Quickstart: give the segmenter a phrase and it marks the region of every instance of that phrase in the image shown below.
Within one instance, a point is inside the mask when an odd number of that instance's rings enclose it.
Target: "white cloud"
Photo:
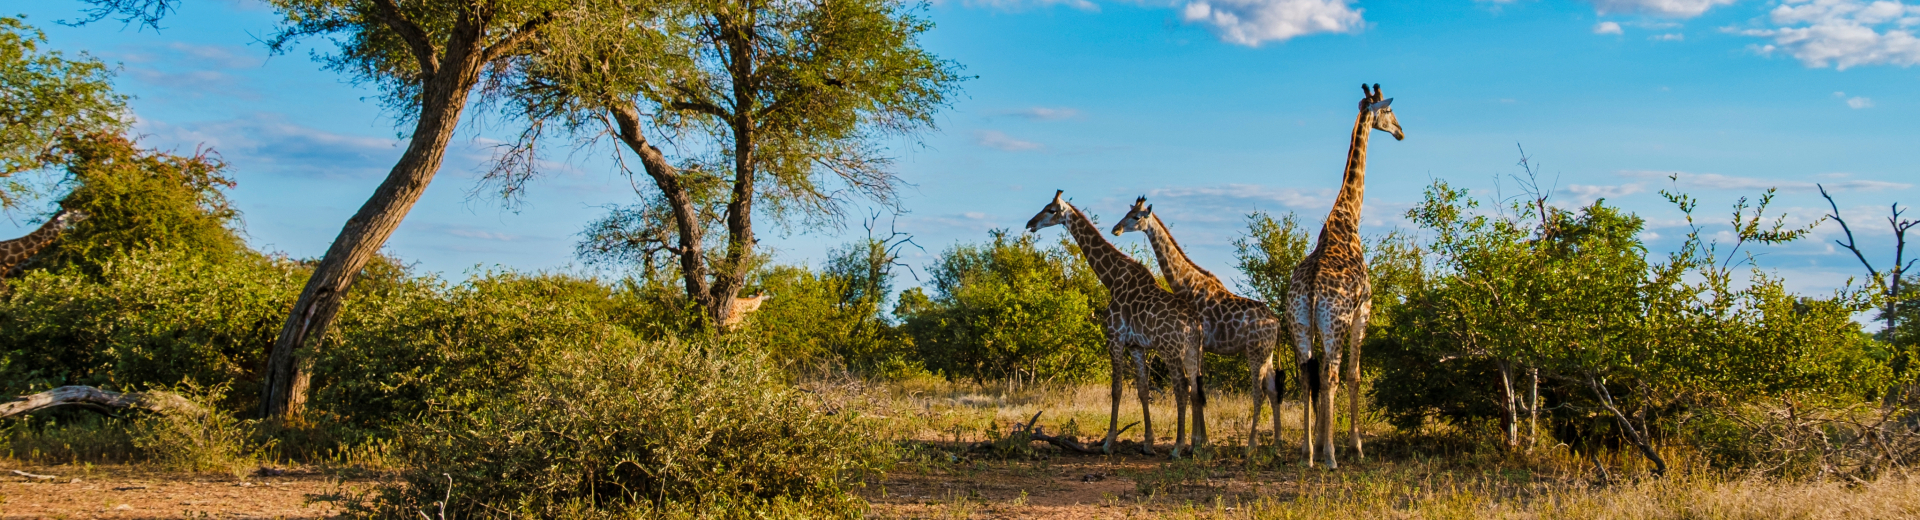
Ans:
[[[978,145],[1005,151],[1032,151],[1042,149],[1041,145],[1034,142],[1017,139],[999,131],[985,130],[976,132],[975,141]]]
[[[1856,97],[1846,98],[1845,103],[1851,108],[1856,109],[1860,109],[1872,107],[1873,103],[1871,99],[1861,96],[1854,96]]]
[[[1680,18],[1690,18],[1698,16],[1714,6],[1730,4],[1737,0],[1589,0],[1601,14],[1631,13]]]
[[[1859,0],[1787,0],[1771,11],[1768,18],[1774,28],[1765,29],[1727,30],[1743,35],[1770,39],[1772,43],[1754,46],[1755,51],[1763,55],[1781,52],[1800,60],[1806,67],[1823,68],[1832,65],[1842,70],[1859,65],[1897,65],[1902,67],[1920,64],[1920,38],[1915,37],[1912,28],[1920,23],[1920,7],[1890,0],[1867,1]]]
[[[1286,209],[1303,209],[1331,207],[1335,194],[1334,190],[1303,190],[1291,188],[1273,188],[1260,185],[1228,184],[1220,186],[1163,188],[1152,190],[1146,193],[1150,200],[1165,199],[1180,201],[1190,206],[1201,207],[1242,207],[1264,202],[1277,203]]]
[[[1059,120],[1075,118],[1081,115],[1081,111],[1071,108],[1032,107],[1012,112],[1012,114],[1021,117],[1032,120]]]
[[[1282,41],[1299,36],[1317,33],[1357,33],[1365,24],[1360,10],[1351,8],[1348,4],[1350,0],[1191,0],[1184,6],[1182,16],[1186,21],[1208,24],[1218,37],[1229,43],[1254,47],[1268,41]]]
[[[458,237],[483,240],[498,241],[515,241],[525,237],[520,236],[468,227],[454,227],[450,226],[445,229],[445,233]]]
[[[1708,173],[1693,173],[1662,171],[1621,171],[1621,175],[1628,177],[1665,179],[1671,175],[1678,175],[1678,184],[1682,187],[1689,188],[1754,191],[1775,188],[1784,192],[1814,192],[1819,189],[1815,182],[1768,179]],[[1870,180],[1843,180],[1835,182],[1818,183],[1830,191],[1902,190],[1912,187],[1912,184]]]
[[[1646,191],[1645,183],[1631,183],[1620,185],[1587,185],[1573,184],[1560,190],[1565,195],[1573,202],[1583,206],[1592,204],[1596,200],[1607,198],[1616,198]]]
[[[1610,34],[1619,35],[1623,34],[1623,30],[1619,23],[1609,21],[1599,23],[1594,26],[1592,30],[1593,34],[1601,34],[1599,35]]]
[[[1649,40],[1658,41],[1680,41],[1684,40],[1684,34],[1678,33],[1668,33],[1666,34],[1662,34],[1649,37]]]

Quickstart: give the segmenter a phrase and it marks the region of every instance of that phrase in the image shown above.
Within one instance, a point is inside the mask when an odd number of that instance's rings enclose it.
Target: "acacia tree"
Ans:
[[[28,185],[13,179],[16,175],[44,168],[63,160],[70,151],[68,145],[84,141],[83,136],[116,135],[126,127],[124,97],[111,91],[111,70],[100,62],[84,54],[72,60],[59,52],[43,50],[45,35],[17,18],[0,17],[0,184],[0,208],[11,209],[19,202],[18,197],[31,191]]]
[[[932,117],[957,87],[959,66],[921,49],[917,37],[932,27],[897,0],[690,0],[650,5],[609,3],[594,24],[574,24],[542,42],[542,52],[528,63],[523,80],[497,91],[512,113],[530,123],[518,142],[505,148],[490,177],[510,199],[538,172],[541,139],[561,133],[590,143],[609,136],[638,157],[652,189],[635,189],[647,200],[631,209],[617,209],[596,225],[581,250],[605,257],[650,259],[662,253],[673,259],[687,297],[700,307],[711,328],[725,322],[755,260],[755,215],[767,215],[783,226],[832,226],[842,222],[845,204],[858,197],[891,206],[899,181],[879,145],[880,139],[910,137],[934,127]],[[675,159],[654,144],[659,140],[674,140]]]

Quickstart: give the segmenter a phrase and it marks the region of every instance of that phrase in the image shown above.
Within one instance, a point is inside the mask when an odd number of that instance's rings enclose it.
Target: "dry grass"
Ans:
[[[1062,454],[1036,444],[1035,456],[1010,458],[965,449],[971,443],[990,440],[1040,411],[1046,431],[1074,433],[1096,440],[1105,430],[1109,403],[1106,385],[984,386],[929,380],[884,383],[827,378],[807,383],[832,406],[871,416],[874,428],[904,442],[902,463],[865,492],[878,518],[1147,518],[1620,518],[1637,519],[1856,518],[1920,518],[1920,479],[1899,472],[1868,482],[1781,480],[1711,470],[1699,454],[1677,446],[1661,450],[1674,469],[1667,478],[1655,478],[1633,452],[1602,455],[1613,480],[1602,484],[1588,459],[1562,446],[1541,446],[1528,453],[1505,454],[1492,443],[1463,440],[1460,432],[1396,433],[1373,417],[1365,417],[1370,459],[1345,462],[1340,470],[1310,469],[1298,464],[1298,402],[1283,407],[1284,443],[1276,455],[1269,439],[1252,459],[1241,456],[1250,405],[1245,394],[1218,392],[1208,410],[1214,451],[1197,459],[1178,460],[1130,455],[1090,456]],[[1173,409],[1163,393],[1153,402],[1157,436],[1170,442]],[[1128,390],[1120,424],[1139,420],[1140,411]]]

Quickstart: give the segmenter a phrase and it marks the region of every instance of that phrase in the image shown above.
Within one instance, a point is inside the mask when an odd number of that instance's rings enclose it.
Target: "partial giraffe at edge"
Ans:
[[[10,240],[0,241],[0,279],[12,276],[15,269],[49,246],[73,225],[88,218],[87,214],[81,211],[62,208],[38,228],[25,236]]]
[[[1309,405],[1302,415],[1306,429],[1301,449],[1309,467],[1314,463],[1316,448],[1324,453],[1328,468],[1338,468],[1333,439],[1333,401],[1342,361],[1342,346],[1351,357],[1346,368],[1350,395],[1350,434],[1356,458],[1364,458],[1359,421],[1360,348],[1371,313],[1371,285],[1358,228],[1364,189],[1367,148],[1372,130],[1385,131],[1399,141],[1405,136],[1390,106],[1392,99],[1384,98],[1377,83],[1370,92],[1365,84],[1352,134],[1342,185],[1313,251],[1294,269],[1290,281],[1286,314],[1298,358],[1302,386],[1309,398]],[[1321,350],[1315,352],[1316,339]]]

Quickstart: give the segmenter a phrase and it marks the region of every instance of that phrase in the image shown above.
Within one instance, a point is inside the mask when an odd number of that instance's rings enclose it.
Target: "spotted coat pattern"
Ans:
[[[1398,140],[1404,135],[1390,107],[1391,100],[1383,98],[1376,83],[1362,100],[1353,131],[1342,186],[1313,251],[1294,269],[1289,284],[1287,320],[1300,365],[1301,384],[1309,396],[1310,406],[1302,413],[1307,432],[1301,449],[1310,466],[1320,450],[1329,468],[1337,468],[1333,439],[1333,399],[1339,379],[1343,350],[1348,354],[1346,378],[1350,393],[1349,417],[1359,417],[1359,370],[1360,348],[1371,311],[1372,292],[1362,243],[1358,230],[1364,187],[1367,148],[1372,129],[1388,132]],[[1350,436],[1356,457],[1364,457],[1358,421],[1350,420]]]
[[[1163,223],[1141,197],[1111,231],[1116,235],[1129,231],[1143,232],[1149,238],[1162,272],[1177,295],[1192,302],[1200,320],[1204,351],[1226,356],[1243,355],[1252,373],[1250,395],[1264,395],[1266,399],[1254,399],[1247,448],[1249,455],[1258,445],[1259,416],[1265,404],[1270,401],[1275,405],[1273,420],[1275,447],[1280,444],[1279,382],[1276,376],[1273,354],[1285,330],[1280,317],[1263,302],[1233,294],[1215,275],[1197,265],[1188,257]]]
[[[23,237],[11,240],[0,241],[0,278],[9,275],[14,268],[24,263],[52,243],[71,225],[87,218],[86,213],[62,209],[36,230]]]
[[[1063,199],[1058,191],[1053,200],[1027,223],[1029,233],[1054,225],[1065,225],[1096,276],[1109,291],[1109,301],[1103,325],[1112,369],[1110,422],[1105,444],[1109,449],[1117,436],[1119,404],[1128,354],[1132,355],[1138,393],[1141,402],[1148,450],[1152,450],[1153,436],[1144,353],[1156,353],[1175,376],[1176,422],[1177,432],[1173,454],[1177,457],[1186,441],[1185,419],[1189,396],[1193,397],[1194,446],[1204,445],[1206,436],[1204,413],[1205,396],[1200,384],[1201,343],[1199,322],[1190,303],[1158,285],[1151,270],[1109,243],[1086,216]]]

